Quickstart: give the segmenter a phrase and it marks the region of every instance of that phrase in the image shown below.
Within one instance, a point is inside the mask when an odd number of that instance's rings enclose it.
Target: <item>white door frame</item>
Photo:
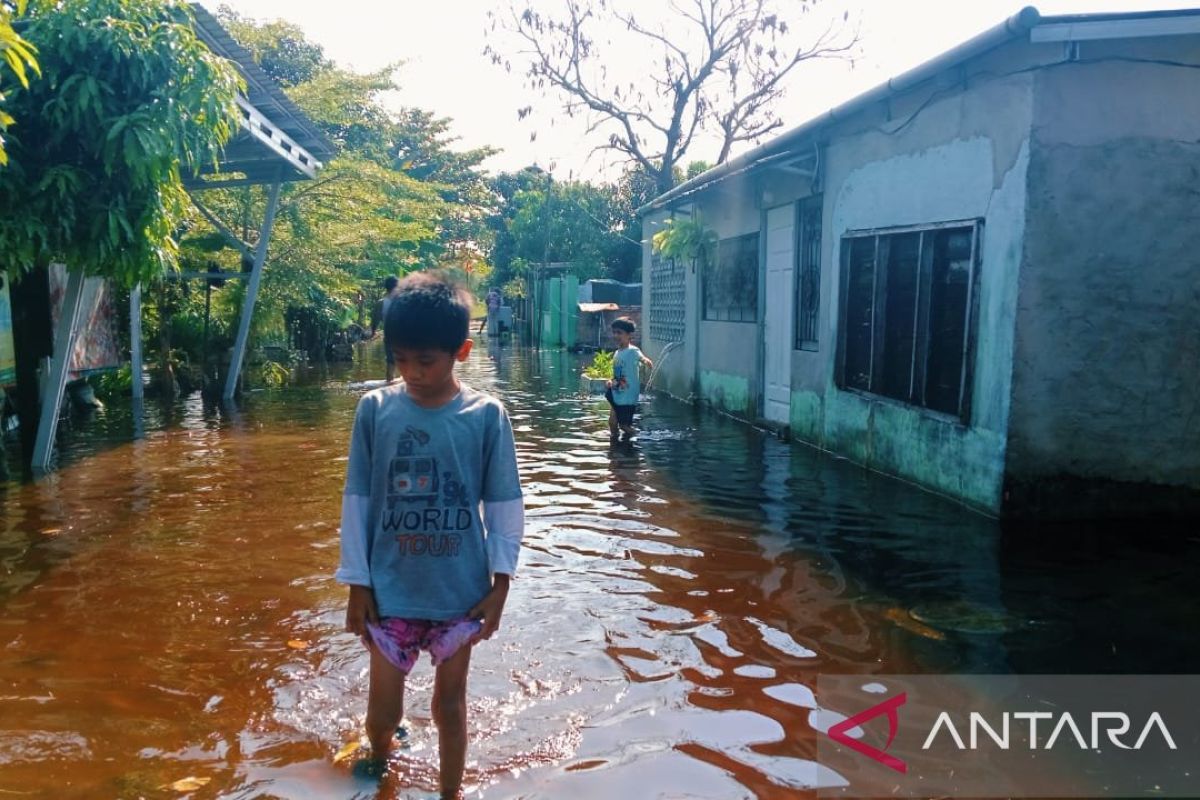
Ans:
[[[763,404],[762,413],[765,420],[786,425],[790,420],[791,374],[794,331],[794,294],[796,259],[796,202],[766,209],[763,216],[764,231],[764,302],[762,390]]]

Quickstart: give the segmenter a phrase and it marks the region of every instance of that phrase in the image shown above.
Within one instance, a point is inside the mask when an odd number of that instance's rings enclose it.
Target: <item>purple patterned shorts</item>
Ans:
[[[434,667],[451,657],[483,628],[481,621],[464,618],[440,621],[391,617],[382,619],[378,625],[367,623],[368,636],[364,638],[364,645],[374,643],[385,658],[407,676],[416,663],[420,650],[429,651]]]

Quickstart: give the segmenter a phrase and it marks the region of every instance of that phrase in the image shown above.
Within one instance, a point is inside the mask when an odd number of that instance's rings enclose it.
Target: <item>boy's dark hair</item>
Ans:
[[[627,333],[631,335],[636,332],[636,325],[629,317],[621,317],[614,320],[611,324],[611,328],[615,330],[619,330]]]
[[[383,285],[386,291],[390,293],[399,283],[399,279],[394,276],[389,276],[383,281]]]
[[[384,346],[390,351],[400,348],[413,349],[436,349],[455,354],[467,339],[473,300],[466,290],[437,275],[426,272],[415,272],[399,283],[399,292],[390,304],[384,324]]]

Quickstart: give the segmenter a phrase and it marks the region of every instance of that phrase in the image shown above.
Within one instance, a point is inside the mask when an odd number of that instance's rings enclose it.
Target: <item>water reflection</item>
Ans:
[[[478,350],[465,369],[469,380],[504,396],[515,426],[529,509],[527,548],[500,636],[477,652],[470,696],[473,737],[467,778],[486,797],[783,798],[834,780],[815,765],[818,672],[1025,671],[1187,671],[1200,646],[1179,636],[1200,611],[1187,582],[1198,545],[1192,532],[1147,544],[1122,532],[1065,531],[1002,539],[994,522],[802,446],[788,446],[734,421],[664,400],[647,403],[638,441],[609,445],[603,399],[579,396],[575,356],[492,346]],[[155,796],[183,777],[207,779],[203,796],[228,798],[407,797],[434,787],[436,744],[428,711],[432,672],[423,663],[410,681],[409,736],[396,773],[377,791],[364,792],[331,757],[362,728],[367,661],[358,642],[340,631],[343,592],[331,582],[345,444],[361,382],[383,374],[375,352],[354,368],[314,371],[301,389],[249,395],[237,408],[208,404],[196,396],[172,405],[145,404],[145,437],[134,442],[132,413],[116,405],[72,427],[60,470],[37,484],[9,484],[0,501],[0,790],[59,798]]]

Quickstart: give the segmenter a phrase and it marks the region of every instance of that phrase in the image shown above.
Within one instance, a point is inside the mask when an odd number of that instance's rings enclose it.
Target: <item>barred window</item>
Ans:
[[[747,322],[757,322],[758,298],[758,251],[759,233],[754,233],[719,241],[716,262],[705,265],[703,293],[704,297],[704,316],[705,320]]]
[[[658,342],[683,342],[685,331],[685,267],[674,259],[653,254],[651,258],[650,286],[649,329],[651,338]]]
[[[798,217],[799,229],[797,241],[799,269],[796,304],[797,313],[795,349],[815,351],[819,349],[818,331],[819,317],[819,299],[821,280],[821,260],[822,197],[818,195],[801,200]]]
[[[965,419],[969,418],[974,317],[972,297],[975,290],[981,226],[976,221],[891,231],[852,233],[842,239],[841,254],[844,307],[842,312],[839,386],[869,392]]]

